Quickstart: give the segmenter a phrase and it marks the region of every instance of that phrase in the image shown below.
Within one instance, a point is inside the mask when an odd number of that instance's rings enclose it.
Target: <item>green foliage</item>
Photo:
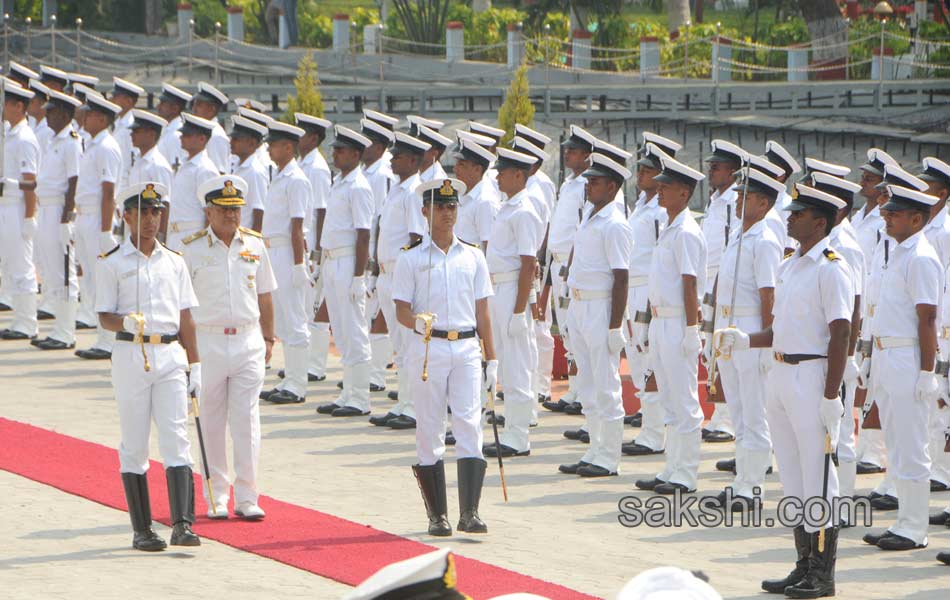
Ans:
[[[221,33],[226,33],[227,27],[227,12],[220,0],[190,0],[193,8],[196,35],[206,37],[214,34],[214,23],[218,22],[222,24]]]
[[[306,0],[299,3],[298,18],[298,36],[300,45],[315,48],[326,48],[332,46],[332,17],[317,10],[317,0]]]
[[[317,65],[311,52],[307,52],[301,58],[298,64],[298,70],[294,82],[296,95],[288,96],[287,112],[282,115],[281,120],[288,123],[295,123],[294,113],[298,112],[323,118],[324,111],[317,70]]]
[[[859,43],[852,43],[849,47],[851,65],[849,69],[849,79],[866,79],[870,77],[872,63],[854,64],[871,59],[876,48],[880,48],[880,35],[881,27],[880,22],[869,18],[862,18],[851,22],[849,33],[849,39],[853,41],[870,36],[870,38]],[[884,48],[892,51],[897,56],[906,52],[910,46],[910,42],[904,39],[896,39],[885,35]],[[903,23],[896,20],[886,22],[885,31],[904,37],[909,35]]]
[[[638,65],[638,55],[631,52],[639,46],[639,36],[623,16],[618,14],[602,18],[598,23],[592,41],[593,46],[606,49],[604,50],[592,50],[592,65],[595,70],[618,71],[624,71],[636,69]],[[617,52],[616,49],[627,49],[628,52]]]
[[[534,107],[529,98],[529,84],[527,74],[527,64],[523,63],[515,72],[506,94],[505,99],[498,112],[498,119],[499,127],[507,131],[500,142],[501,145],[507,144],[514,136],[515,125],[519,123],[528,126],[532,124],[535,111]]]

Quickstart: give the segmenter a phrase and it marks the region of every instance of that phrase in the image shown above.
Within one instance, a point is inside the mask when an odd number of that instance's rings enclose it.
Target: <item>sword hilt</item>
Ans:
[[[141,313],[133,313],[133,315],[136,319],[141,351],[143,358],[145,372],[150,372],[150,366],[145,345],[145,339],[144,330],[145,326],[144,319]]]
[[[425,351],[422,372],[422,381],[427,381],[428,377],[427,366],[428,362],[429,346],[432,336],[433,323],[435,315],[431,313],[420,313],[414,316],[417,319],[421,319],[424,323],[423,341],[425,345]]]

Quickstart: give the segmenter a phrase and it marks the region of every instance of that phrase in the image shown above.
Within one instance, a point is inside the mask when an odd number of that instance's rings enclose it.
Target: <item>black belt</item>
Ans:
[[[156,334],[141,336],[122,331],[124,332],[116,332],[116,340],[140,343],[142,342],[150,344],[169,344],[175,342],[179,339],[177,334],[163,335]]]
[[[808,354],[786,354],[778,352],[773,352],[774,359],[778,362],[792,365],[796,365],[801,362],[820,359],[828,358],[824,355]]]
[[[472,338],[476,336],[476,330],[472,329],[464,331],[452,330],[439,330],[433,329],[431,333],[432,338],[446,339],[449,341],[453,341]]]

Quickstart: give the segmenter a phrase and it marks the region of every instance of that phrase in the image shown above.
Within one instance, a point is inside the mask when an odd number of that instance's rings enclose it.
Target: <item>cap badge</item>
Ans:
[[[450,180],[444,180],[442,187],[439,190],[439,194],[442,196],[451,196],[455,195],[455,190],[452,186]]]
[[[150,183],[145,185],[145,189],[141,194],[142,199],[154,199],[158,198],[158,194],[155,190],[155,185]]]
[[[238,191],[233,184],[232,180],[226,180],[222,192],[222,197],[233,197],[238,196]]]

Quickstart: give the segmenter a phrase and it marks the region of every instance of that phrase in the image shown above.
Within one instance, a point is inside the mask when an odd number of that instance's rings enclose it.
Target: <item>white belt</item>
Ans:
[[[552,251],[552,256],[555,262],[566,264],[570,257],[570,253],[561,253]]]
[[[76,204],[75,209],[77,215],[99,215],[101,212],[101,205],[97,204],[81,205]]]
[[[65,196],[58,196],[54,197],[38,197],[38,204],[41,206],[60,206],[60,207],[65,205]]]
[[[490,274],[490,280],[492,284],[496,284],[519,280],[520,270],[521,269],[507,272],[494,273]]]
[[[673,318],[680,317],[685,315],[685,310],[683,306],[651,306],[650,309],[652,316],[656,318]]]
[[[628,278],[628,288],[640,287],[648,283],[648,276],[633,276]]]
[[[266,248],[272,248],[287,247],[291,245],[293,240],[288,236],[274,236],[272,237],[268,237],[264,240]]]
[[[196,324],[196,330],[205,333],[225,335],[236,335],[257,329],[259,326],[258,322],[251,322],[234,327],[229,327],[205,325]]]
[[[914,346],[918,344],[917,338],[909,337],[876,337],[872,339],[875,347],[880,350],[892,348],[896,348]]]
[[[355,246],[347,246],[334,249],[323,249],[323,260],[336,259],[355,255]]]
[[[388,261],[379,263],[379,267],[380,273],[385,274],[390,274],[394,272],[396,261]]]
[[[204,225],[204,221],[176,221],[168,224],[168,228],[171,232],[178,233],[188,232],[193,229],[201,229]]]
[[[575,300],[592,300],[609,298],[611,295],[611,291],[607,290],[589,290],[571,289],[571,297]]]
[[[732,314],[737,317],[756,316],[760,315],[760,308],[752,306],[737,306],[731,309],[729,306],[719,306],[717,309],[719,316],[727,318]]]
[[[0,206],[15,205],[23,202],[25,200],[21,197],[0,196]]]

